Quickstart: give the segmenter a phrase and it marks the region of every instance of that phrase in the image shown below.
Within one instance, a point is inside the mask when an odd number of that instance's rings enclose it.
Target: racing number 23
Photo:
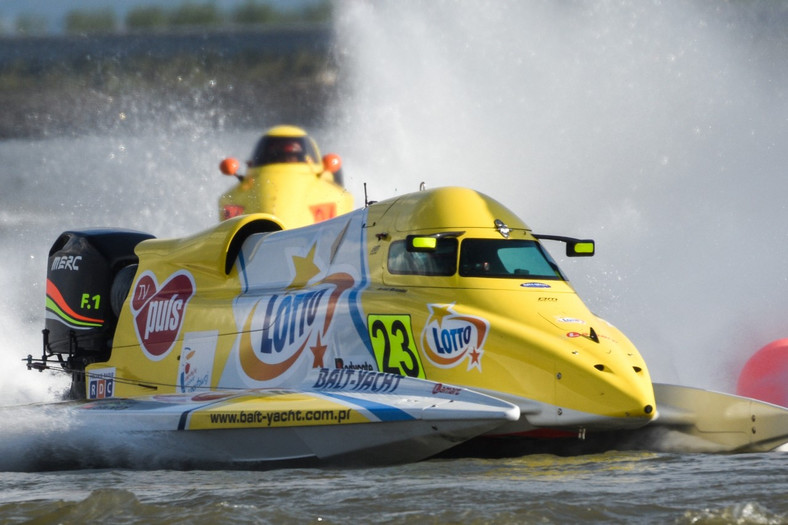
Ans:
[[[425,378],[423,368],[414,342],[409,315],[373,314],[368,316],[368,324],[371,340],[379,370],[383,372],[421,378]]]

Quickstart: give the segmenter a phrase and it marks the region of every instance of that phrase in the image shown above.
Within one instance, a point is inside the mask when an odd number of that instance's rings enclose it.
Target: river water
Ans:
[[[5,473],[0,480],[0,521],[7,523],[78,523],[107,521],[123,523],[432,523],[709,523],[785,523],[788,518],[788,485],[785,474],[788,460],[766,454],[727,456],[612,452],[605,454],[563,458],[541,455],[502,460],[437,460],[396,467],[355,470],[282,470],[262,472],[148,471],[78,471],[37,474]]]
[[[344,92],[323,128],[312,130],[324,151],[336,151],[344,157],[346,184],[362,205],[364,182],[372,200],[428,186],[463,184],[487,193],[513,209],[537,231],[596,238],[599,254],[591,260],[568,261],[555,254],[588,305],[626,332],[643,353],[655,380],[732,392],[741,366],[759,347],[788,333],[788,275],[784,269],[788,149],[788,25],[784,3],[629,2],[353,2],[339,3],[336,44]],[[65,378],[26,371],[21,358],[40,352],[47,250],[61,230],[94,226],[135,228],[163,237],[186,235],[215,224],[217,196],[232,184],[215,167],[225,154],[245,158],[261,130],[216,129],[184,114],[181,122],[144,133],[111,133],[0,142],[0,330],[0,406],[0,523],[80,523],[104,520],[125,523],[301,523],[310,522],[561,523],[583,521],[602,523],[788,523],[788,455],[784,453],[717,455],[667,443],[647,451],[618,451],[570,456],[539,454],[504,459],[439,459],[410,465],[370,469],[287,469],[259,472],[169,470],[154,460],[168,453],[135,443],[120,451],[125,463],[145,468],[37,471],[37,443],[56,438],[77,457],[90,453],[88,436],[64,436],[56,417],[34,418],[26,404],[53,402],[66,386]]]

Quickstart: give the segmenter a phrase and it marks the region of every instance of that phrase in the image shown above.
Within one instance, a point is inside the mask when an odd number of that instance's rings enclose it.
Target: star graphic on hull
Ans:
[[[314,259],[316,248],[316,244],[313,244],[308,253],[305,257],[295,256],[292,257],[292,261],[295,271],[295,275],[288,288],[302,288],[313,278],[321,272],[320,268],[314,263]]]
[[[318,331],[317,336],[317,340],[316,344],[310,347],[310,349],[314,355],[313,364],[312,368],[324,368],[324,362],[323,358],[325,353],[327,349],[327,346],[322,344],[320,334]]]
[[[476,348],[473,348],[469,354],[469,363],[468,370],[474,367],[478,368],[481,372],[481,362],[480,360],[483,352]]]
[[[438,326],[442,326],[444,317],[450,316],[454,314],[451,309],[454,303],[450,304],[440,305],[435,304],[429,305],[430,317],[438,322]]]

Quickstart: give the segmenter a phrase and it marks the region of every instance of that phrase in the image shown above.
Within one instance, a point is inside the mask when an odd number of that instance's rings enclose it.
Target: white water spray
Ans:
[[[191,131],[182,135],[104,136],[50,139],[39,141],[13,141],[0,143],[0,155],[7,163],[2,170],[4,186],[0,198],[0,256],[4,263],[0,278],[3,293],[0,297],[0,328],[4,334],[0,350],[0,406],[59,399],[71,380],[67,376],[50,372],[27,371],[21,359],[28,355],[41,357],[48,250],[61,232],[72,229],[107,227],[136,229],[164,238],[192,234],[216,224],[218,217],[217,201],[220,194],[233,184],[218,172],[218,160],[242,146],[249,150],[257,133],[241,132],[216,134],[193,122]]]
[[[370,198],[377,199],[416,190],[422,180],[429,186],[462,185],[483,191],[511,208],[538,232],[593,237],[598,241],[598,255],[592,260],[561,262],[590,307],[618,326],[640,347],[656,381],[732,391],[743,362],[761,345],[788,333],[788,278],[784,267],[788,182],[783,172],[788,162],[788,42],[786,9],[780,3],[698,2],[458,2],[402,1],[385,3],[353,2],[343,3],[337,35],[346,95],[334,118],[351,185],[368,182]]]

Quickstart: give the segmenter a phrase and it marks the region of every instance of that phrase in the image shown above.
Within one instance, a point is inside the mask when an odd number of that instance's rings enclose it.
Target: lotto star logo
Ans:
[[[245,319],[239,345],[240,364],[246,376],[257,381],[276,381],[301,361],[312,368],[321,368],[325,366],[324,357],[328,347],[325,341],[329,340],[335,313],[339,306],[341,297],[354,286],[355,281],[351,275],[343,272],[329,274],[316,282],[315,278],[322,272],[315,262],[315,245],[313,245],[306,256],[292,256],[294,275],[291,283],[285,292],[265,296],[257,300]],[[302,354],[308,358],[301,360]]]
[[[446,305],[430,304],[428,308],[430,313],[421,336],[421,343],[427,357],[434,365],[443,368],[453,368],[467,361],[467,370],[475,368],[481,371],[481,360],[484,351],[483,347],[490,324],[484,319],[479,317],[459,314],[453,310],[453,304]]]
[[[148,358],[155,361],[163,359],[173,347],[182,326],[187,303],[195,292],[195,283],[190,273],[183,271],[172,274],[160,287],[153,272],[146,271],[138,280],[133,289],[132,299],[130,304],[137,336],[141,346]]]

